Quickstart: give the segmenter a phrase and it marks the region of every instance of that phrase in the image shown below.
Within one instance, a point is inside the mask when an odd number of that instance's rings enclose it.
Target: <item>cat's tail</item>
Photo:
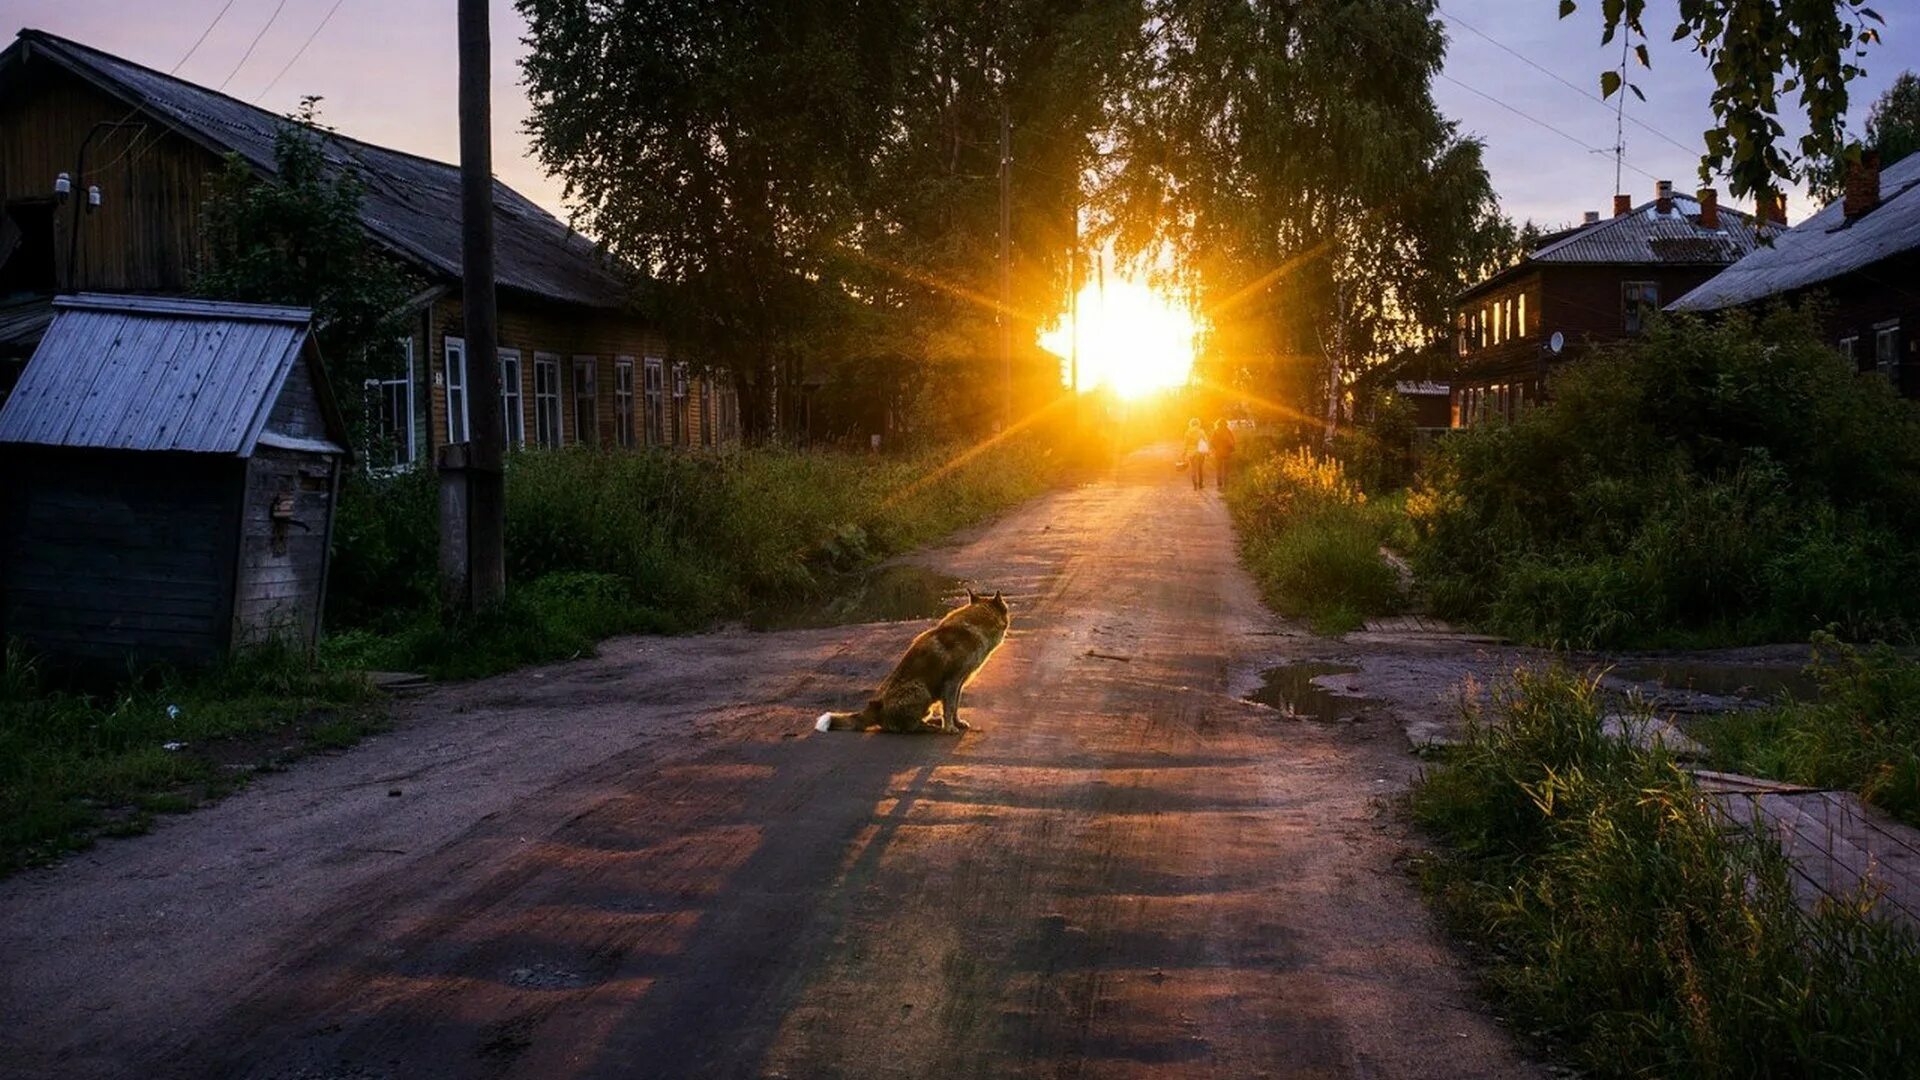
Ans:
[[[862,713],[836,712],[821,713],[815,723],[815,730],[823,733],[832,730],[859,730],[862,726]]]

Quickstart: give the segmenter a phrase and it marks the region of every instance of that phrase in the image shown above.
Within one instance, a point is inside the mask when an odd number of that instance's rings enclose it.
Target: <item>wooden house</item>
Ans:
[[[1546,393],[1549,370],[1598,346],[1638,335],[1649,315],[1755,250],[1762,228],[1754,217],[1720,206],[1713,188],[1702,189],[1695,198],[1676,194],[1669,181],[1660,181],[1654,200],[1634,207],[1627,195],[1616,196],[1611,219],[1590,211],[1581,225],[1549,235],[1515,264],[1461,293],[1455,304],[1456,371],[1451,381],[1450,426],[1463,428],[1487,417],[1507,416]]]
[[[1886,377],[1906,397],[1920,397],[1920,196],[1920,154],[1912,155],[1882,170],[1877,157],[1869,155],[1849,173],[1843,195],[1800,224],[1776,237],[1771,246],[1758,251],[1671,303],[1669,311],[1710,312],[1819,295],[1826,303],[1826,331],[1835,345],[1853,359],[1858,371]]]
[[[63,663],[120,666],[128,657],[202,665],[235,646],[275,639],[310,648],[319,636],[340,467],[346,456],[345,435],[302,309],[151,297],[83,295],[54,300],[55,317],[0,413],[0,635],[22,639]]]
[[[0,306],[76,291],[182,294],[205,256],[199,231],[210,179],[230,154],[263,176],[274,171],[273,137],[286,120],[245,102],[55,35],[24,29],[0,59]],[[504,184],[495,183],[495,227],[503,420],[510,446],[715,446],[738,437],[740,417],[732,385],[712,378],[629,310],[626,275],[595,244]],[[324,145],[332,166],[357,173],[364,186],[362,219],[370,235],[422,283],[410,310],[412,332],[394,344],[389,370],[361,388],[377,421],[374,444],[361,450],[371,468],[429,462],[436,447],[466,440],[472,408],[461,333],[458,167],[334,134]]]

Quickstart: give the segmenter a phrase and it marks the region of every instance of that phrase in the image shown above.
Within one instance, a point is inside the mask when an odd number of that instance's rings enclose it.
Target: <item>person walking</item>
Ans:
[[[1210,438],[1210,444],[1215,463],[1216,488],[1224,491],[1228,478],[1228,472],[1230,460],[1236,449],[1235,437],[1227,421],[1223,418],[1218,418],[1213,426]]]
[[[1198,417],[1190,419],[1185,435],[1184,451],[1190,470],[1193,489],[1197,491],[1204,488],[1205,463],[1210,450],[1207,431]]]

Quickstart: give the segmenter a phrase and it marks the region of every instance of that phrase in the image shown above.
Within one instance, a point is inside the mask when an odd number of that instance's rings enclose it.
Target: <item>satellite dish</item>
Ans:
[[[1551,354],[1557,356],[1562,352],[1564,345],[1564,337],[1563,333],[1559,331],[1555,331],[1551,335],[1548,342],[1548,348]]]

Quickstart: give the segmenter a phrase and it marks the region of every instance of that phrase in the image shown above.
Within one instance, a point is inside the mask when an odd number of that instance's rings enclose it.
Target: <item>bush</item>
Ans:
[[[1791,869],[1772,835],[1729,829],[1663,749],[1642,750],[1602,731],[1602,701],[1595,681],[1560,672],[1524,673],[1497,690],[1487,713],[1469,713],[1465,742],[1417,784],[1410,803],[1416,818],[1446,846],[1422,867],[1423,881],[1452,925],[1481,947],[1489,989],[1520,1026],[1554,1040],[1584,1069],[1601,1076],[1906,1076],[1920,1027],[1920,946],[1909,930],[1875,915],[1869,895],[1805,910],[1796,903]]]
[[[1453,436],[1429,465],[1407,505],[1416,529],[1415,563],[1441,614],[1475,620],[1522,641],[1587,647],[1799,640],[1815,628],[1835,623],[1850,637],[1907,636],[1920,618],[1920,593],[1903,587],[1920,566],[1920,414],[1881,380],[1861,378],[1817,336],[1812,313],[1779,310],[1758,321],[1737,313],[1711,325],[1688,319],[1662,321],[1643,342],[1579,360],[1560,375],[1552,404],[1526,411],[1513,423],[1479,427]]]
[[[1300,449],[1266,456],[1243,469],[1230,485],[1229,503],[1240,531],[1243,559],[1275,609],[1290,616],[1307,618],[1319,633],[1338,633],[1358,627],[1367,616],[1395,611],[1400,601],[1398,574],[1380,555],[1380,547],[1390,538],[1399,515],[1394,505],[1370,504],[1361,489],[1347,478],[1339,460]]]
[[[1695,730],[1700,740],[1709,747],[1717,767],[1816,787],[1850,789],[1907,823],[1920,827],[1920,664],[1883,645],[1859,650],[1824,632],[1815,636],[1814,657],[1809,669],[1821,691],[1816,701],[1782,701],[1767,709],[1722,713],[1702,718]]]
[[[357,481],[343,498],[329,608],[334,635],[322,648],[330,664],[469,676],[590,651],[595,640],[618,632],[689,630],[761,608],[818,598],[838,586],[843,576],[1004,509],[1045,489],[1057,464],[1035,440],[1011,440],[980,449],[939,448],[901,456],[757,449],[722,454],[525,450],[510,455],[506,480],[508,600],[502,611],[463,625],[442,627],[433,598],[438,528],[431,473]]]

